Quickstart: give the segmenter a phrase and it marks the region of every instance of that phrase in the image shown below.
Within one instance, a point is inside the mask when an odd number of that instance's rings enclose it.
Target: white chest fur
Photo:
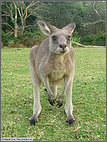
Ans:
[[[49,76],[52,81],[56,81],[62,79],[63,78],[66,71],[65,64],[64,63],[59,61],[58,63],[57,61],[57,63],[53,65],[53,68]]]

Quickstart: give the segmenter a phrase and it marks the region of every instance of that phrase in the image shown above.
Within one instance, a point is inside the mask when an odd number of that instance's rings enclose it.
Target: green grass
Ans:
[[[40,115],[39,120],[36,126],[29,126],[29,119],[32,115],[33,111],[32,109],[33,103],[33,89],[29,69],[29,56],[30,50],[29,48],[25,49],[16,49],[10,48],[12,49],[2,49],[1,76],[1,82],[2,86],[1,93],[2,93],[1,100],[1,121],[2,119],[1,128],[1,137],[15,137],[19,138],[24,137],[34,138],[35,140],[60,141],[105,141],[106,129],[106,92],[105,94],[106,86],[106,82],[105,78],[106,74],[105,55],[105,48],[75,48],[75,62],[76,66],[74,82],[73,87],[73,103],[74,109],[73,113],[76,121],[71,129],[65,122],[66,118],[66,114],[64,112],[64,105],[60,108],[55,107],[50,105],[48,101],[48,96],[44,89],[41,85],[41,100],[42,110]],[[62,86],[59,86],[58,91],[58,96],[62,89]]]

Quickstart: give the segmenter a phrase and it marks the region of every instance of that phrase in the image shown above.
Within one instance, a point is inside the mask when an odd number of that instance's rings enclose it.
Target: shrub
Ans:
[[[13,40],[10,40],[8,44],[9,49],[10,48],[14,47],[14,43],[15,44]]]
[[[13,47],[18,48],[25,48],[27,47],[22,44],[20,43],[18,43]]]
[[[88,35],[86,36],[81,39],[81,43],[85,44],[94,45],[100,45],[104,46],[105,44],[105,40],[106,36],[104,31],[102,31],[96,34],[94,34]]]
[[[26,31],[23,35],[20,35],[18,34],[17,38],[14,38],[14,35],[6,35],[2,30],[2,42],[3,46],[8,46],[9,48],[14,47],[16,48],[19,47],[19,44],[21,48],[23,43],[23,47],[31,47],[36,44],[40,44],[41,41],[46,37],[41,31],[39,28],[35,28],[37,29],[31,32]]]
[[[81,38],[78,34],[78,32],[74,32],[73,36],[72,36],[71,40],[76,42],[80,42]]]
[[[5,47],[4,46],[3,42],[1,40],[1,48]]]

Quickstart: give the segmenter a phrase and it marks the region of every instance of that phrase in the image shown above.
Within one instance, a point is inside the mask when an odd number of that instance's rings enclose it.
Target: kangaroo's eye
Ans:
[[[71,37],[72,36],[67,36],[67,38],[70,42]]]
[[[55,41],[56,41],[57,37],[56,36],[52,36],[52,40]]]

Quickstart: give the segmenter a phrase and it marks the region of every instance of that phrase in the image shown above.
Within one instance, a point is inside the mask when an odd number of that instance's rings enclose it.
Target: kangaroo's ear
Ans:
[[[71,23],[69,24],[62,29],[65,29],[66,30],[72,34],[76,26],[76,24],[75,23]]]
[[[37,24],[38,24],[41,30],[44,34],[49,35],[53,33],[51,32],[54,32],[57,28],[54,26],[46,22],[41,20],[37,20]]]

